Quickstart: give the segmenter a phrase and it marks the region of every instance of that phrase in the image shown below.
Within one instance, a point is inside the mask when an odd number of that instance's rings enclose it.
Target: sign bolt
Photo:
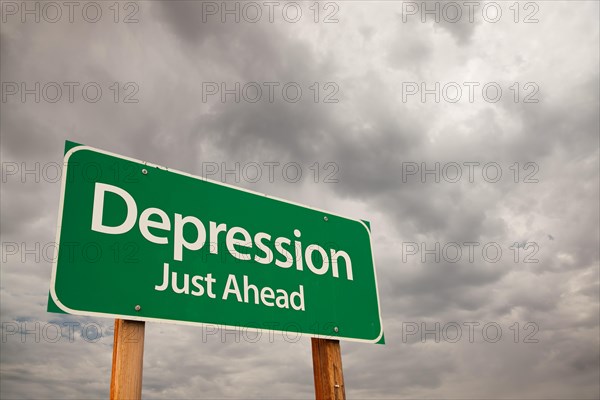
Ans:
[[[135,311],[140,311],[141,310],[141,306],[140,305],[136,305],[135,307]]]
[[[326,222],[328,221],[328,217],[326,215],[324,218],[325,223]]]
[[[146,175],[148,173],[147,169],[142,169],[142,174]]]
[[[336,327],[334,327],[334,332],[337,332],[335,333],[339,332],[339,329],[336,325]]]

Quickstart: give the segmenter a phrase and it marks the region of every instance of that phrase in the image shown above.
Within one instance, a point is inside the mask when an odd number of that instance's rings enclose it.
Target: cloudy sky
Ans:
[[[60,192],[60,166],[66,139],[371,222],[386,346],[341,342],[347,398],[591,399],[600,397],[599,288],[599,10],[598,1],[464,2],[339,1],[327,2],[245,2],[157,1],[56,3],[3,1],[1,28],[1,243],[1,398],[107,398],[110,380],[113,320],[46,313]],[[144,398],[309,398],[313,396],[310,339],[265,334],[258,340],[241,332],[147,323],[143,391]]]

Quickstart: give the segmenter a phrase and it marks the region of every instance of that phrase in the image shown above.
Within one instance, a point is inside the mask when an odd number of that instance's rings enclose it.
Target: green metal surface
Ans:
[[[54,304],[62,311],[73,314],[194,324],[200,323],[254,329],[293,332],[315,336],[381,343],[383,335],[369,228],[364,222],[232,187],[84,146],[71,145],[67,142],[58,235],[59,250],[53,273],[49,311],[55,311]],[[101,225],[107,227],[117,227],[125,222],[129,213],[135,215],[122,196],[111,189],[123,189],[136,203],[135,223],[125,232],[114,234],[93,229],[94,195],[104,183],[110,189],[103,193],[103,207],[96,203],[96,213],[102,212]],[[176,224],[177,214],[182,218],[193,217],[200,221],[206,235],[204,244],[196,250],[177,245]],[[161,209],[168,218],[169,229],[148,227],[145,237],[140,228],[142,212],[149,208]],[[180,229],[183,241],[194,243],[202,234],[202,229],[189,222]],[[243,239],[243,233],[233,234],[227,247],[227,233],[234,227],[243,228],[252,240],[246,245],[234,244],[233,239]],[[280,245],[293,257],[292,265],[284,267],[275,264],[286,262],[286,254],[275,246],[276,238],[290,239]],[[211,242],[211,227],[224,223],[227,227]],[[173,289],[173,273],[177,274],[176,287],[182,289],[188,279],[188,293],[176,293]],[[246,302],[244,280],[256,287],[256,297],[251,287]],[[302,267],[294,255],[296,242],[301,247]],[[148,232],[156,238],[166,238],[166,243],[154,243],[148,239]],[[323,251],[306,252],[308,245],[318,245]],[[231,250],[249,256],[249,260],[235,258]],[[161,215],[153,214],[145,219],[160,223]],[[163,285],[166,264],[169,272],[167,285]],[[262,246],[258,246],[256,236],[263,232]],[[241,302],[236,294],[233,280],[238,285]],[[343,251],[347,254],[351,265],[339,254]],[[337,251],[337,274],[333,261]],[[210,295],[208,289],[209,276],[212,280]],[[270,261],[265,246],[273,254]]]

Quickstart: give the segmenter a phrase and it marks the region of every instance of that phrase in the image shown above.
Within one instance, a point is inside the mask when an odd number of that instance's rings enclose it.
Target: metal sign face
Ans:
[[[66,152],[57,233],[57,254],[52,272],[51,299],[60,310],[72,314],[188,324],[216,324],[221,326],[286,332],[367,342],[381,342],[383,335],[370,231],[364,222],[216,182],[89,147],[76,145]]]

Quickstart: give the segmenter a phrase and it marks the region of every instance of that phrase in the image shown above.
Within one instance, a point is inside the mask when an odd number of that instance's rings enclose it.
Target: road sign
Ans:
[[[187,324],[214,324],[224,328],[277,331],[315,336],[375,343],[384,341],[370,231],[367,223],[269,196],[89,147],[67,142],[57,230],[57,254],[52,272],[51,299],[60,310],[71,314]]]

